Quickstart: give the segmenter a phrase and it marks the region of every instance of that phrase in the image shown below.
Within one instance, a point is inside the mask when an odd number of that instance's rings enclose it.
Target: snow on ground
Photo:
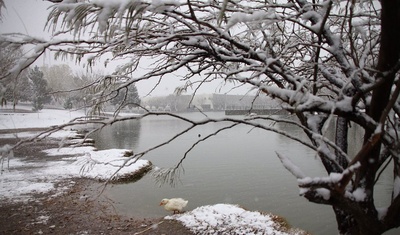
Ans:
[[[43,151],[50,156],[62,155],[76,153],[80,154],[84,153],[84,156],[80,157],[72,157],[73,161],[73,164],[67,163],[67,170],[75,176],[81,176],[100,180],[104,181],[110,179],[118,179],[122,177],[138,171],[143,168],[151,166],[151,164],[148,160],[132,159],[123,155],[130,150],[116,149],[112,149],[97,151],[92,147],[80,147],[78,148],[71,148],[51,149]],[[57,166],[52,172],[58,173]],[[64,160],[69,161],[72,159],[70,158],[64,158]]]
[[[146,160],[140,160],[123,168],[119,169],[125,162],[130,163],[135,161],[123,156],[127,150],[116,149],[97,151],[92,147],[79,147],[72,150],[70,157],[65,157],[60,160],[53,160],[42,162],[28,162],[15,158],[9,160],[9,168],[4,166],[4,170],[0,178],[0,199],[6,198],[16,200],[23,200],[29,198],[29,194],[34,193],[46,193],[55,190],[56,184],[70,178],[83,177],[101,180],[116,179],[135,172],[145,167],[149,167],[151,163]],[[62,148],[60,149],[51,149],[43,151],[50,157],[53,156],[66,154],[70,148]]]
[[[74,181],[65,179],[77,177],[85,177],[106,180],[113,176],[120,177],[152,164],[146,160],[138,160],[137,162],[124,156],[127,150],[115,149],[96,151],[94,147],[85,147],[66,147],[54,149],[49,149],[42,151],[52,160],[40,162],[34,161],[27,161],[24,157],[4,159],[2,167],[3,171],[0,177],[0,200],[10,199],[15,201],[30,200],[32,193],[42,193],[53,192],[53,196],[57,196],[73,185]],[[223,204],[204,206],[185,213],[165,217],[165,219],[172,219],[180,221],[191,230],[198,234],[304,234],[304,231],[293,229],[288,230],[279,224],[280,219],[274,219],[274,215],[267,215],[256,212],[247,211],[235,205]],[[83,113],[79,111],[71,112],[64,110],[43,109],[40,113],[10,113],[0,110],[0,129],[41,128],[63,124],[74,118],[81,117]],[[62,139],[76,135],[72,130],[61,130],[50,137]],[[20,138],[31,137],[38,132],[24,132],[16,134]],[[2,134],[0,138],[16,137],[15,134]],[[124,169],[119,167],[126,163]],[[64,156],[61,160],[58,155]]]
[[[31,128],[44,128],[56,125],[64,124],[75,118],[82,117],[84,116],[84,112],[80,110],[76,111],[72,111],[53,109],[44,109],[37,113],[22,113],[4,112],[0,112],[0,129],[8,129]],[[28,111],[32,110],[24,106],[17,106],[16,108],[20,110],[24,109]]]
[[[240,234],[272,234],[276,235],[285,234],[300,234],[303,232],[292,230],[288,232],[281,231],[284,230],[278,222],[274,220],[274,216],[270,215],[262,214],[259,212],[248,211],[236,205],[226,204],[217,204],[215,205],[204,206],[196,208],[192,211],[165,217],[165,219],[172,219],[180,221],[193,232],[196,234],[225,234],[229,235]]]
[[[30,161],[24,156],[5,157],[0,155],[0,166],[1,170],[0,181],[0,199],[25,200],[30,198],[30,194],[35,193],[45,193],[56,190],[64,190],[68,188],[68,184],[64,187],[57,187],[58,184],[70,178],[81,177],[91,178],[101,180],[116,179],[129,176],[142,169],[150,167],[151,163],[146,160],[135,160],[125,156],[129,150],[119,149],[114,149],[98,151],[93,147],[87,146],[80,147],[66,147],[44,150],[42,155],[47,155],[49,160],[45,161]],[[77,111],[71,112],[66,110],[44,109],[40,113],[22,112],[14,113],[7,110],[0,110],[0,129],[43,128],[66,123],[75,118],[83,116],[83,112]],[[63,139],[76,135],[75,131],[67,130],[62,130],[55,133],[49,137],[54,138]],[[38,132],[22,132],[15,134],[2,134],[0,138],[10,138],[17,137],[21,138],[35,136]],[[68,156],[61,159],[53,156]],[[0,145],[1,150],[7,149]],[[21,106],[16,108],[21,110]],[[125,167],[121,168],[122,165],[126,165]],[[68,142],[75,142],[76,140]]]

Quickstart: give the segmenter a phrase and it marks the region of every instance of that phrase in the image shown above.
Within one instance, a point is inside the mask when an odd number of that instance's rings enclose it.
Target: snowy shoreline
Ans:
[[[33,196],[50,194],[50,197],[60,196],[75,184],[73,178],[87,178],[102,181],[116,181],[128,179],[132,181],[131,175],[144,174],[153,166],[150,161],[125,156],[132,150],[120,149],[111,149],[98,151],[92,146],[79,146],[82,140],[76,137],[76,131],[68,130],[61,130],[47,137],[52,140],[52,147],[43,149],[39,154],[44,154],[41,161],[31,161],[28,156],[16,156],[12,154],[4,155],[7,146],[0,146],[2,173],[0,177],[0,201],[29,202]],[[248,211],[236,205],[224,204],[213,205],[200,207],[182,214],[164,217],[168,220],[176,220],[195,233],[224,234],[308,234],[304,231],[290,228],[282,218],[267,214]],[[16,130],[33,130],[63,124],[74,118],[82,116],[80,111],[71,112],[63,110],[45,110],[39,113],[23,112],[8,114],[0,111],[0,128],[1,134],[0,139],[27,138],[35,136],[37,132],[16,132]],[[63,143],[57,147],[56,143]]]
[[[29,154],[23,155],[24,154],[15,155],[13,151],[8,151],[13,145],[8,145],[0,146],[1,159],[0,196],[1,199],[15,200],[25,200],[29,198],[31,194],[44,193],[52,191],[59,193],[55,185],[59,182],[71,178],[87,178],[102,181],[127,181],[137,178],[141,176],[151,169],[152,165],[150,161],[132,158],[126,155],[132,150],[120,149],[113,149],[97,151],[95,147],[82,143],[87,140],[81,138],[76,131],[70,130],[60,130],[45,138],[53,142],[58,142],[60,146],[41,150],[44,159],[32,161]],[[45,109],[38,113],[33,113],[28,110],[19,109],[19,112],[11,113],[7,110],[0,111],[0,130],[2,139],[25,139],[33,137],[39,133],[53,126],[64,124],[73,119],[82,116],[83,112],[51,109]]]

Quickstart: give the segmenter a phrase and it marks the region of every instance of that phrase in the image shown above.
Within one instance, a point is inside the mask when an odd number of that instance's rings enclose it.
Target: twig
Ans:
[[[155,224],[154,224],[151,226],[142,231],[134,233],[134,235],[138,235],[146,232],[149,231],[149,230],[154,228],[154,226],[157,226],[164,222],[164,220],[159,222]]]

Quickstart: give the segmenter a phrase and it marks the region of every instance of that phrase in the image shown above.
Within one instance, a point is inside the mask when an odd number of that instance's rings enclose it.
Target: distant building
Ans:
[[[242,110],[259,109],[264,109],[279,108],[280,104],[276,101],[264,95],[255,96],[241,95],[235,95],[217,94],[213,94],[213,103],[216,110],[234,110],[238,109]]]
[[[281,104],[264,95],[255,96],[245,95],[214,94],[202,94],[193,96],[191,95],[172,95],[161,97],[148,97],[142,99],[142,106],[149,107],[153,110],[178,112],[202,110],[203,111],[214,111],[237,110],[264,109],[279,109]]]

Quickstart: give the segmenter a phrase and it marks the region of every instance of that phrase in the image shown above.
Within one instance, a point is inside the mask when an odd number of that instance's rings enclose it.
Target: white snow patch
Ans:
[[[91,147],[80,147],[78,148],[72,148],[75,154],[84,154],[84,157],[72,158],[63,158],[66,160],[77,159],[72,164],[67,162],[66,167],[65,174],[70,174],[73,176],[82,176],[90,178],[102,180],[115,179],[136,172],[142,168],[150,166],[150,161],[133,158],[124,157],[125,152],[129,150],[117,149],[113,149],[97,151],[92,150]],[[59,149],[53,149],[45,150],[45,152],[52,156],[59,155],[64,155],[63,153],[68,151],[64,151],[63,148]]]
[[[178,1],[174,0],[152,0],[150,5],[147,8],[147,10],[155,13],[160,13],[166,11],[171,11],[175,8],[180,6],[182,4]]]
[[[383,220],[385,217],[387,213],[388,209],[387,207],[382,207],[384,208],[376,208],[376,209],[378,213],[378,218],[379,220]]]
[[[44,152],[48,155],[51,156],[70,155],[74,155],[79,154],[83,155],[88,152],[96,150],[94,149],[96,148],[89,146],[85,146],[87,147],[75,147],[77,148],[71,147],[59,148],[49,149],[42,151]]]
[[[346,193],[346,197],[348,197],[354,200],[355,201],[360,202],[365,201],[366,197],[367,199],[367,193],[366,195],[365,189],[361,188],[357,188],[354,192],[350,193],[352,192]]]
[[[261,214],[260,212],[255,212],[247,211],[237,205],[223,204],[217,204],[215,205],[205,206],[199,207],[183,214],[179,214],[165,217],[165,219],[171,219],[179,221],[193,232],[197,234],[277,234],[275,235],[284,234],[290,234],[279,230],[280,226],[270,215]]]
[[[267,20],[268,19],[273,20],[271,19],[276,19],[276,15],[274,10],[272,9],[267,12],[265,11],[256,11],[251,14],[242,13],[240,12],[233,13],[226,25],[226,30],[230,29],[232,27],[238,23],[241,23]]]
[[[33,193],[55,193],[52,195],[58,195],[64,192],[73,184],[65,185],[61,187],[56,185],[65,181],[65,179],[76,177],[84,177],[102,180],[114,179],[133,174],[144,167],[148,167],[152,164],[146,160],[140,160],[123,156],[130,150],[119,149],[115,149],[96,151],[94,147],[66,147],[64,148],[48,149],[43,152],[44,155],[49,154],[49,161],[26,161],[25,156],[9,156],[1,169],[0,180],[0,200],[10,199],[16,201],[24,201],[29,199]],[[70,112],[65,110],[45,109],[38,113],[8,113],[3,111],[0,115],[0,129],[41,128],[67,123],[74,118],[82,116],[83,112],[78,111],[74,112]],[[49,137],[63,139],[77,134],[68,130],[61,130],[50,135]],[[11,134],[7,137],[32,137],[38,134],[37,132],[25,132],[23,133]],[[10,145],[0,146],[0,158],[11,149]],[[72,155],[72,156],[59,159],[52,157],[59,155]],[[24,106],[16,108],[21,109],[28,107]]]
[[[376,127],[375,131],[374,132],[375,135],[382,133],[383,127],[382,129],[382,125],[380,122]]]
[[[278,153],[277,154],[277,155],[280,160],[286,169],[290,172],[298,179],[306,178],[305,177],[305,175],[299,167],[292,162],[289,158]]]
[[[307,119],[307,124],[311,129],[312,130],[318,130],[318,126],[321,121],[322,117],[321,117],[317,115],[310,115]]]
[[[336,108],[340,110],[345,112],[349,112],[353,111],[352,98],[353,97],[344,96],[342,100],[336,102],[335,104]]]
[[[54,160],[43,162],[28,163],[14,158],[10,160],[10,168],[5,170],[0,176],[0,199],[7,198],[16,200],[30,198],[27,194],[38,193],[46,193],[55,190],[55,184],[64,179],[76,177],[83,177],[101,180],[116,179],[132,174],[145,167],[149,167],[151,164],[148,160],[133,159],[123,156],[127,150],[118,149],[114,149],[98,151],[94,151],[91,147],[81,147],[77,148],[67,148],[44,150],[52,156],[58,155],[62,155],[69,151],[73,150],[74,154],[81,154],[85,156],[71,157],[67,157],[60,160]],[[59,190],[65,190],[68,188],[64,187]]]
[[[353,196],[356,201],[360,202],[365,201],[366,197],[367,199],[367,194],[366,194],[364,189],[362,188],[358,188],[353,192]]]
[[[329,200],[331,195],[330,190],[323,188],[320,188],[316,189],[317,194],[325,200]]]
[[[330,177],[317,177],[313,179],[309,179],[307,178],[298,180],[299,183],[304,185],[304,184],[319,183],[331,183],[335,184],[341,181],[344,175],[348,175],[350,172],[354,172],[356,170],[361,166],[360,162],[356,162],[348,168],[346,169],[341,173],[332,173],[328,176]]]
[[[302,196],[304,196],[309,190],[309,188],[306,188],[300,187],[299,191],[299,195]]]
[[[343,177],[343,174],[341,173],[330,173],[329,177],[330,177],[332,183],[336,183],[341,181]]]
[[[26,194],[37,193],[45,193],[49,192],[53,190],[55,186],[54,185],[59,179],[52,179],[53,177],[44,175],[46,174],[40,170],[47,166],[42,166],[37,163],[31,163],[23,162],[18,159],[10,159],[10,168],[3,170],[0,176],[0,200],[9,199],[19,201],[29,199],[29,196]],[[25,167],[29,167],[28,169]]]
[[[0,129],[8,129],[31,128],[44,128],[52,126],[64,124],[75,118],[81,117],[84,115],[83,111],[72,111],[70,112],[65,110],[49,109],[44,109],[37,113],[0,113]]]

